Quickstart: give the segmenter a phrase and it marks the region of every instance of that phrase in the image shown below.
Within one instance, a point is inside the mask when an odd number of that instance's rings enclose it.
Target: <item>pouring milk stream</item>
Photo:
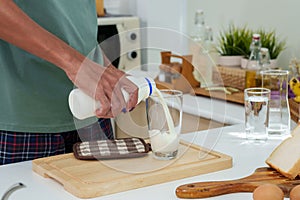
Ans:
[[[177,135],[175,131],[174,124],[172,119],[167,105],[160,91],[156,87],[156,85],[153,79],[144,77],[137,77],[129,76],[125,78],[127,78],[135,84],[138,88],[138,99],[137,103],[138,103],[147,98],[153,94],[157,95],[159,100],[162,105],[166,118],[169,129],[169,132],[165,131],[166,132],[160,132],[160,130],[154,130],[149,134],[155,137],[154,140],[151,140],[151,144],[156,148],[162,150],[168,151],[168,148],[173,148],[172,144],[177,142]],[[72,113],[75,117],[81,120],[91,117],[95,116],[95,110],[101,107],[100,102],[95,100],[91,97],[87,95],[79,89],[75,89],[70,92],[69,99],[69,106]],[[128,93],[124,90],[122,90],[125,101],[127,102],[129,97]]]
[[[151,144],[152,150],[157,152],[164,153],[176,151],[178,148],[178,136],[175,130],[174,123],[171,116],[166,100],[161,92],[157,89],[154,90],[154,95],[156,95],[157,99],[161,105],[163,109],[165,116],[165,117],[169,130],[161,130],[155,129],[149,130],[149,135],[151,140]]]

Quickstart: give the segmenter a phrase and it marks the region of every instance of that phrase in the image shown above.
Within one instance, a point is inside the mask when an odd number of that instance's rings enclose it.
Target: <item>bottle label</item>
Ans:
[[[152,85],[150,80],[147,78],[145,78],[148,84],[149,88],[149,96],[151,96],[153,91]]]

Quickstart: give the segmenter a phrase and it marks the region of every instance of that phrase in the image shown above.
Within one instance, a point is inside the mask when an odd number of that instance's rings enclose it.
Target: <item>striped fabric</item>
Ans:
[[[60,133],[26,133],[20,132],[0,131],[0,165],[24,161],[31,160],[38,158],[56,155],[65,153],[69,153],[73,151],[73,144],[83,141],[90,141],[102,139],[102,140],[109,139],[113,139],[113,134],[110,119],[100,119],[99,122],[91,125],[82,129],[68,132]]]
[[[88,141],[77,143],[74,147],[74,154],[76,158],[81,159],[109,159],[122,158],[135,157],[144,156],[146,152],[147,154],[149,151],[149,146],[145,143],[143,139],[139,138],[123,138],[125,139],[108,140]]]

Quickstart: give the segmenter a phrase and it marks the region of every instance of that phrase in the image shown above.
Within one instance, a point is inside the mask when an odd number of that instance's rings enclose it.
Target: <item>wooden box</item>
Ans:
[[[173,54],[169,51],[165,51],[161,52],[161,57],[162,63],[159,67],[161,72],[167,74],[171,74],[171,76],[176,78],[168,78],[171,79],[167,81],[165,80],[160,80],[160,74],[155,80],[158,89],[174,89],[182,91],[184,93],[189,93],[193,88],[201,86],[200,85],[200,83],[194,78],[193,73],[194,68],[192,64],[192,55],[187,55],[181,56]],[[182,63],[175,62],[171,62],[171,57],[181,59]]]

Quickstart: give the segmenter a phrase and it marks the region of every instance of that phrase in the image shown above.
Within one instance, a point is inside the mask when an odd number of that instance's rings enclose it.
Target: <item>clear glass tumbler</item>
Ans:
[[[265,142],[268,138],[269,115],[269,106],[270,94],[270,90],[265,88],[248,88],[244,90],[245,110],[245,125],[246,137],[248,141],[255,142]]]
[[[284,138],[290,135],[290,112],[288,100],[288,85],[289,71],[285,70],[265,70],[261,71],[262,81],[262,87],[267,88],[271,90],[270,101],[269,120],[269,124],[268,133],[270,138]]]
[[[169,160],[174,158],[177,156],[179,144],[179,138],[181,130],[182,122],[182,112],[183,92],[176,90],[160,90],[161,96],[156,94],[151,95],[146,101],[146,107],[148,127],[150,141],[153,154],[155,159],[165,160]]]

